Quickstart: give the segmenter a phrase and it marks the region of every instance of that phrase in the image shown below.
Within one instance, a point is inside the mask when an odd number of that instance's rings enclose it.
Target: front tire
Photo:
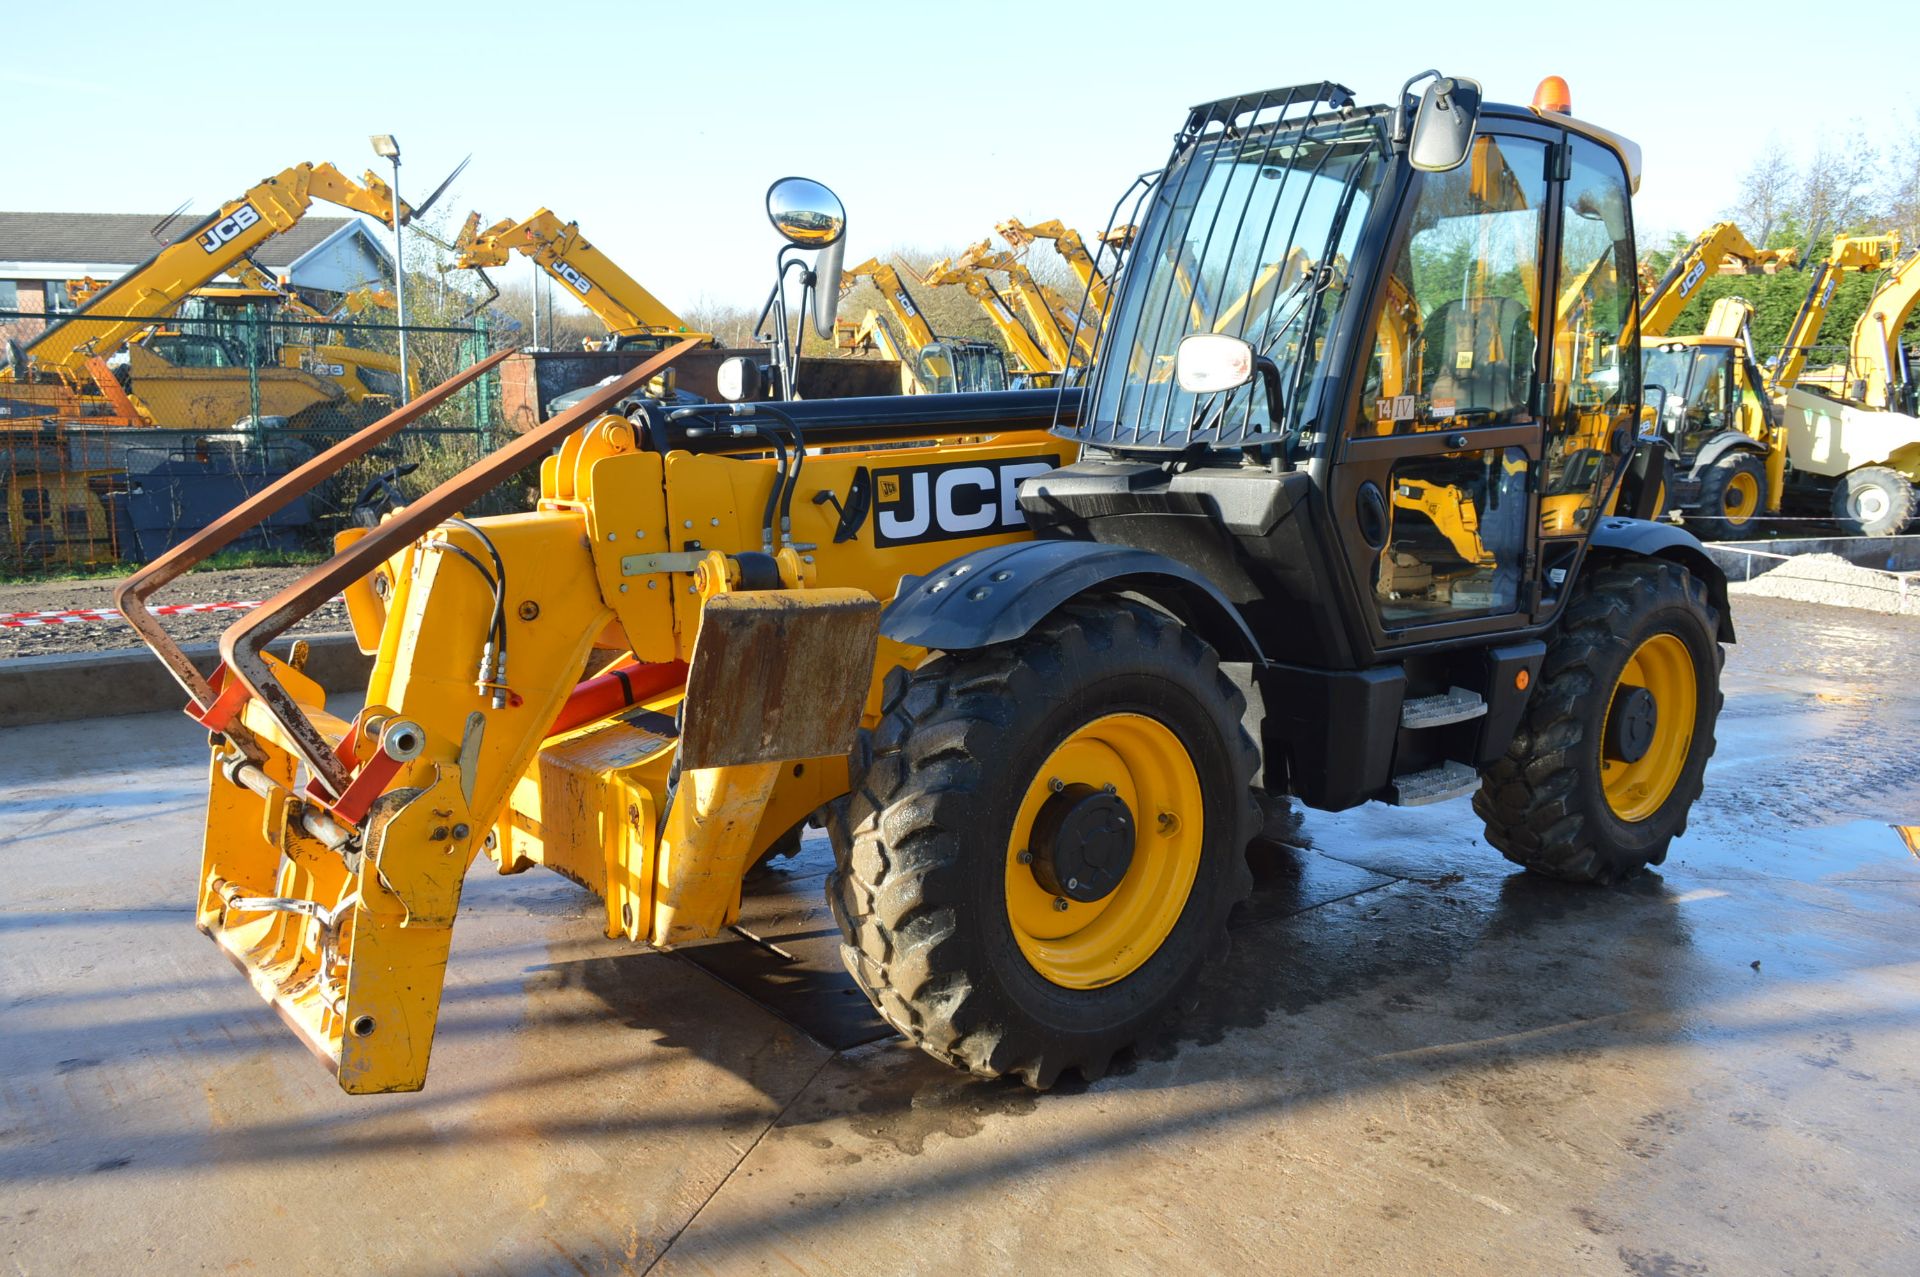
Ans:
[[[1848,473],[1836,480],[1832,500],[1833,517],[1849,534],[1865,536],[1889,536],[1901,534],[1915,514],[1916,496],[1914,487],[1903,474],[1888,467],[1866,466]]]
[[[1721,705],[1719,619],[1702,582],[1677,564],[1657,561],[1591,567],[1567,607],[1520,725],[1505,755],[1484,769],[1474,805],[1492,845],[1523,868],[1572,882],[1616,884],[1665,859],[1671,839],[1684,831],[1689,810],[1702,791],[1705,767],[1715,747],[1714,728]]]
[[[1245,704],[1209,646],[1174,620],[1137,602],[1107,598],[1063,608],[1022,639],[980,651],[939,655],[912,671],[895,669],[885,682],[882,723],[859,739],[850,761],[851,793],[834,820],[836,867],[827,884],[848,969],[886,1020],[931,1055],[980,1076],[1018,1074],[1030,1087],[1047,1088],[1067,1069],[1098,1078],[1115,1055],[1166,1016],[1224,944],[1227,914],[1252,888],[1244,850],[1259,827],[1251,787],[1258,757],[1240,722]]]
[[[1701,536],[1711,539],[1736,539],[1753,535],[1760,513],[1767,505],[1767,477],[1763,462],[1752,452],[1738,451],[1719,458],[1703,475],[1693,517],[1690,522],[1696,525]]]

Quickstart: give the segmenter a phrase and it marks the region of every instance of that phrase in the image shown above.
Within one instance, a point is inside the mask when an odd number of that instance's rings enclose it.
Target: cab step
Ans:
[[[1411,807],[1440,802],[1471,793],[1478,787],[1480,778],[1477,769],[1464,763],[1450,760],[1431,768],[1395,777],[1390,786],[1392,796],[1390,802],[1394,805]]]
[[[1407,699],[1402,705],[1401,726],[1408,729],[1422,729],[1444,726],[1484,716],[1488,710],[1485,700],[1479,693],[1470,689],[1454,686],[1444,693]]]

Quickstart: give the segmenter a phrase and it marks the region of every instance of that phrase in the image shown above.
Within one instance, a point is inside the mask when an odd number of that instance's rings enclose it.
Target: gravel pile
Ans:
[[[1905,587],[1903,596],[1901,575],[1864,568],[1831,553],[1796,556],[1751,581],[1731,584],[1732,594],[1769,597],[1873,611],[1887,614],[1920,616],[1920,573],[1904,573]]]

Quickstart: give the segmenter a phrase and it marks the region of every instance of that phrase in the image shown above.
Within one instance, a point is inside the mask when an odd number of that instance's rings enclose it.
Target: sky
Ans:
[[[1135,174],[1159,166],[1188,105],[1244,91],[1332,78],[1365,102],[1388,101],[1407,77],[1428,67],[1481,80],[1489,100],[1526,103],[1549,72],[1569,80],[1575,114],[1639,141],[1646,160],[1635,216],[1641,229],[1693,232],[1725,212],[1743,170],[1772,137],[1797,156],[1885,121],[1912,121],[1920,95],[1911,76],[1877,73],[1867,61],[1920,36],[1920,7],[1884,6],[1852,69],[1844,53],[1815,56],[1818,23],[1803,4],[1743,3],[1734,23],[1723,6],[1619,0],[1609,5],[1446,3],[1176,5],[1135,3],[798,6],[739,0],[723,5],[330,2],[290,7],[166,6],[112,1],[90,5],[83,39],[59,5],[18,6],[6,22],[12,57],[0,69],[0,99],[15,127],[0,172],[0,209],[165,212],[188,200],[201,212],[299,160],[332,161],[351,174],[376,164],[367,137],[392,132],[403,145],[402,197],[422,195],[470,152],[472,163],[435,212],[523,217],[544,205],[570,221],[670,306],[760,303],[770,285],[779,241],[763,216],[767,184],[793,172],[828,183],[847,206],[849,263],[897,246],[957,247],[988,236],[997,220],[1062,218],[1092,237]]]

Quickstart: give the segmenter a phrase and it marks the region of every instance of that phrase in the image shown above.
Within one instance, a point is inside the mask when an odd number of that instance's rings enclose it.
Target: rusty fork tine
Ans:
[[[216,695],[207,681],[148,610],[147,601],[161,589],[382,442],[501,363],[511,354],[510,350],[487,357],[307,461],[246,500],[225,515],[133,573],[116,588],[113,598],[115,607],[203,712],[211,709]]]
[[[223,634],[219,644],[223,662],[279,723],[314,777],[338,798],[350,779],[344,765],[261,657],[262,648],[339,591],[502,480],[542,458],[556,443],[618,402],[696,344],[689,338],[649,359],[560,414],[441,484],[235,622]]]

